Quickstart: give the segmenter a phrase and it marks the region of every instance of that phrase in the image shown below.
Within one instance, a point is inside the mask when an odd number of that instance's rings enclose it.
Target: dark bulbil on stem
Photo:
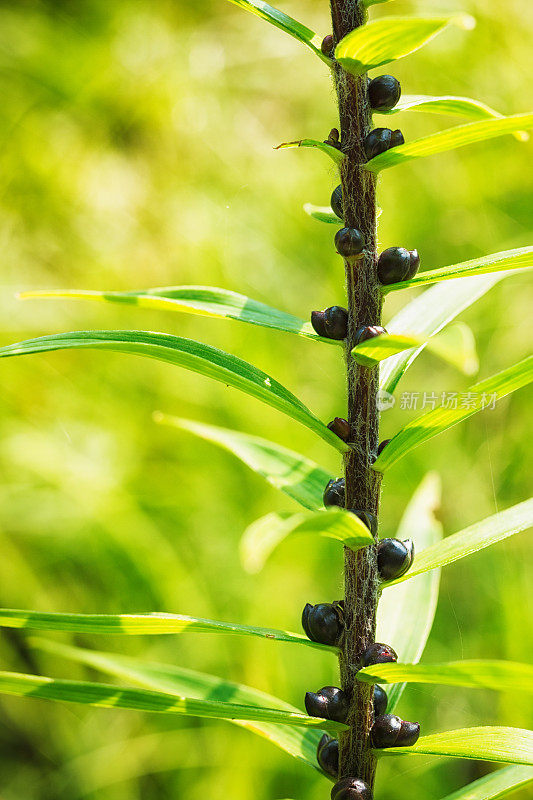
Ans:
[[[317,334],[323,337],[336,340],[342,340],[346,338],[348,326],[348,313],[345,308],[338,306],[333,306],[321,311],[313,311],[311,314],[311,323]]]
[[[341,637],[343,632],[343,618],[342,603],[326,603],[318,604],[314,606],[308,603],[304,608],[302,614],[302,626],[306,634],[310,640],[319,643],[332,646],[336,645]]]
[[[350,511],[358,517],[366,526],[371,532],[374,536],[377,534],[378,526],[378,521],[377,516],[369,512],[361,510],[355,509],[350,509]]]
[[[382,663],[393,663],[397,661],[398,657],[395,651],[391,646],[384,644],[375,642],[364,652],[361,661],[361,666],[364,667]]]
[[[372,792],[366,783],[358,778],[346,777],[337,782],[333,787],[331,791],[331,800],[372,800]]]
[[[338,479],[330,480],[326,486],[323,497],[323,502],[326,507],[333,506],[345,507],[345,478],[338,478]]]
[[[317,749],[317,760],[321,768],[328,774],[336,778],[338,775],[339,745],[338,740],[331,737],[327,734],[324,734],[320,740]]]
[[[383,581],[396,579],[406,573],[412,565],[414,558],[414,545],[413,541],[409,539],[402,541],[392,538],[382,539],[378,544],[377,552],[378,570],[381,578]]]
[[[347,420],[343,418],[339,417],[335,417],[332,421],[327,424],[328,429],[329,429],[334,433],[342,440],[346,442],[350,442],[351,432],[351,428]]]
[[[354,341],[355,345],[357,345],[364,341],[374,338],[382,334],[387,333],[386,329],[384,327],[376,325],[369,325],[365,326],[358,328],[355,334]]]
[[[399,101],[401,94],[401,87],[399,81],[391,75],[382,75],[371,80],[368,86],[368,95],[370,104],[372,109],[380,111],[390,111]]]
[[[307,692],[305,696],[305,707],[309,716],[319,717],[336,721],[342,723],[346,721],[349,704],[346,694],[339,688],[331,686],[326,686],[316,692]]]
[[[360,231],[356,228],[349,228],[345,227],[336,232],[335,238],[335,244],[338,254],[346,258],[348,257],[360,255],[362,253],[364,246],[364,240]]]
[[[405,721],[393,714],[385,714],[377,717],[371,730],[370,735],[372,746],[376,748],[412,746],[417,740],[420,732],[420,724]]]
[[[420,258],[417,250],[410,250],[400,247],[390,247],[381,253],[378,262],[378,277],[381,283],[385,285],[411,279],[416,273],[420,265]]]
[[[338,185],[333,191],[331,196],[330,203],[331,207],[333,211],[340,219],[344,219],[343,206],[343,199],[342,186]]]
[[[374,685],[373,696],[373,705],[375,718],[386,713],[388,702],[388,698],[387,694],[380,685]]]

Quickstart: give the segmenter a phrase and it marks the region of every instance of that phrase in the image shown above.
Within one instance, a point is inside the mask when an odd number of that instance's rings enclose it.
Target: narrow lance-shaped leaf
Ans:
[[[438,569],[418,576],[408,585],[399,585],[390,589],[381,596],[378,607],[376,640],[391,644],[402,661],[417,663],[422,655],[431,630],[438,600],[440,572]],[[436,516],[440,504],[441,488],[439,476],[435,473],[428,473],[413,495],[403,515],[395,537],[401,539],[412,538],[415,544],[415,562],[417,552],[437,543],[442,539],[442,526]],[[389,714],[393,711],[399,700],[404,688],[404,683],[396,683],[387,689]],[[410,625],[404,624],[407,618]]]
[[[528,529],[533,526],[533,497],[523,502],[497,513],[450,536],[418,553],[410,570],[403,576],[382,585],[385,587],[406,581],[423,573],[446,565],[477,552],[482,549],[520,532]]]
[[[253,573],[259,572],[268,558],[277,546],[289,536],[296,535],[315,535],[336,540],[355,551],[373,543],[373,537],[369,530],[355,514],[340,508],[331,508],[324,511],[291,513],[271,513],[257,520],[246,529],[240,543],[240,551],[242,564],[247,571]]]
[[[322,60],[329,65],[332,61],[320,51],[320,41],[315,32],[276,8],[261,0],[230,0],[228,1],[256,15],[275,26],[309,47]]]
[[[283,492],[306,508],[312,510],[323,509],[323,494],[325,486],[334,477],[314,462],[297,453],[265,439],[240,432],[162,414],[158,411],[154,416],[156,422],[183,430],[216,444],[234,455],[255,472],[265,478],[269,484]]]
[[[406,143],[392,148],[368,161],[365,165],[365,169],[377,173],[385,169],[416,159],[445,152],[502,135],[533,128],[533,113],[524,113],[509,116],[471,123],[447,129]]]
[[[478,727],[474,728],[459,729],[420,737],[415,745],[408,747],[399,747],[386,748],[374,751],[381,756],[409,755],[413,754],[446,756],[518,764],[533,765],[533,732],[517,728],[503,727]]]
[[[109,708],[113,708],[187,716],[221,719],[253,720],[336,731],[345,730],[346,726],[341,723],[309,717],[300,713],[208,700],[200,700],[141,689],[122,688],[111,685],[88,682],[54,679],[46,677],[1,671],[0,676],[0,694],[37,698]]]
[[[187,633],[217,633],[250,636],[272,640],[313,646],[326,651],[335,652],[331,647],[311,642],[303,635],[281,630],[236,624],[188,616],[164,613],[109,615],[60,613],[13,609],[0,609],[0,627],[55,631],[64,631],[87,634],[124,635],[163,635]]]
[[[510,766],[500,769],[473,782],[446,796],[443,800],[497,800],[518,790],[533,782],[533,769],[526,766]]]
[[[354,347],[351,352],[357,363],[368,366],[372,366],[403,351],[425,346],[428,350],[467,375],[473,375],[478,371],[479,366],[473,333],[469,327],[463,323],[457,323],[437,335],[425,340],[415,335],[404,335],[385,333],[362,342]]]
[[[298,147],[311,148],[317,149],[330,157],[337,166],[341,165],[345,157],[341,150],[326,143],[318,140],[310,139],[295,140],[297,141],[286,142],[279,145],[274,149],[285,149]]]
[[[466,117],[472,120],[482,120],[494,118],[501,119],[504,115],[496,111],[489,106],[477,100],[471,98],[456,96],[406,95],[402,94],[401,98],[393,109],[385,110],[376,109],[374,113],[392,115],[409,110],[428,113],[451,116]],[[523,131],[512,134],[521,141],[526,141],[529,137],[527,133]]]
[[[335,49],[335,57],[345,70],[357,76],[369,70],[399,59],[417,50],[445,29],[451,23],[467,29],[473,27],[474,19],[468,15],[460,15],[449,18],[386,17],[355,29],[341,40]]]
[[[373,466],[376,471],[384,472],[414,448],[440,434],[476,413],[488,407],[492,407],[496,401],[529,384],[533,379],[533,355],[501,372],[470,387],[468,391],[462,395],[462,402],[457,402],[456,407],[439,406],[409,423],[395,435],[382,451]]]
[[[230,319],[299,335],[313,340],[340,345],[342,342],[317,336],[309,322],[238,293],[216,287],[185,285],[124,292],[112,291],[65,290],[36,290],[19,293],[20,299],[76,299],[109,302],[120,304],[129,304],[144,308],[186,313],[214,318]]]
[[[401,681],[412,683],[434,684],[491,689],[501,691],[515,691],[519,685],[521,692],[533,693],[533,666],[516,662],[481,660],[463,660],[465,661],[433,664],[379,664],[359,670],[356,677],[362,682],[385,684]]]
[[[342,452],[349,448],[310,412],[304,404],[282,385],[256,367],[236,357],[211,346],[188,339],[167,334],[139,331],[77,331],[32,339],[0,348],[0,358],[66,349],[103,349],[149,357],[186,368],[243,391],[273,407],[312,430],[327,442]]]
[[[525,270],[533,267],[533,247],[530,246],[507,251],[503,251],[464,262],[420,273],[413,279],[381,287],[382,294],[387,294],[392,291],[419,286],[423,286],[442,281],[497,272],[507,272],[511,270]]]
[[[502,279],[514,273],[507,272],[454,280],[433,286],[415,298],[398,312],[386,325],[389,333],[402,335],[408,333],[415,334],[426,341],[429,337],[443,329],[446,325],[481,297]],[[402,352],[380,363],[380,390],[392,393],[405,372],[423,350],[425,345]]]
[[[66,659],[87,665],[102,672],[153,690],[203,699],[220,700],[255,706],[266,706],[299,713],[298,709],[282,700],[253,688],[211,675],[187,669],[180,666],[152,663],[125,656],[73,647],[42,639],[35,639],[31,642],[40,649]],[[256,721],[240,721],[231,719],[227,721],[257,733],[307,765],[319,769],[316,757],[317,745],[324,731]]]

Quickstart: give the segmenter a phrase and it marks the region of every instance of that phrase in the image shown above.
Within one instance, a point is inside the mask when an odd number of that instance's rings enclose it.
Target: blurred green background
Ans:
[[[0,4],[0,123],[1,147],[0,244],[2,253],[1,338],[4,344],[43,333],[95,327],[164,330],[200,339],[250,360],[292,389],[325,421],[345,411],[343,363],[328,347],[236,323],[80,302],[18,301],[13,294],[24,288],[132,289],[186,283],[222,285],[307,318],[311,309],[344,302],[342,263],[332,248],[333,227],[309,219],[301,209],[305,202],[326,204],[336,179],[325,158],[310,151],[273,151],[278,142],[304,137],[324,138],[337,119],[327,68],[301,45],[223,0],[84,0],[57,2],[26,1]],[[247,524],[266,512],[296,507],[227,454],[202,441],[151,422],[154,409],[259,434],[305,453],[336,473],[337,455],[313,435],[247,396],[166,364],[109,353],[71,352],[1,362],[0,602],[2,606],[88,613],[168,611],[298,630],[302,605],[340,597],[342,554],[334,542],[299,540],[282,546],[258,576],[247,575],[238,563],[238,541]],[[253,734],[222,722],[168,720],[162,717],[9,698],[0,702],[0,800],[160,800],[213,798],[318,800],[329,796],[328,782]],[[528,244],[531,147],[508,137],[386,171],[379,185],[380,245],[418,247],[424,269]],[[443,481],[442,521],[448,534],[527,497],[531,447],[527,436],[528,396],[524,390],[404,458],[384,482],[382,531],[391,536],[410,495],[428,470],[437,470]],[[473,33],[450,30],[419,52],[391,66],[406,92],[476,96],[506,114],[532,108],[529,69],[532,21],[530,0],[439,0],[374,8],[371,14],[468,11],[479,20]],[[492,657],[522,660],[531,643],[526,534],[447,568],[426,660]],[[337,681],[335,662],[309,649],[243,638],[187,635],[133,639],[76,637],[78,643],[200,669],[253,685],[302,706],[304,691]],[[528,726],[529,714],[521,696],[417,685],[407,688],[398,711],[407,719],[419,719],[425,732],[482,724]],[[532,321],[525,276],[506,279],[461,317],[476,331],[483,378],[526,355]],[[419,757],[387,759],[379,771],[376,798],[438,798],[492,769],[489,764]],[[96,673],[38,653],[22,634],[0,632],[2,668],[97,680]],[[399,391],[463,391],[471,381],[425,353],[407,375]],[[329,30],[327,1],[286,0],[282,8],[325,35]],[[408,112],[394,118],[408,140],[452,124],[456,120]],[[382,415],[383,439],[414,414],[397,408]],[[396,292],[386,303],[385,322],[410,296]]]

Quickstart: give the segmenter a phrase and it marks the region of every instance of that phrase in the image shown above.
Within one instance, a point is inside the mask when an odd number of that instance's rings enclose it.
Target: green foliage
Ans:
[[[193,286],[178,286],[127,292],[110,292],[50,290],[21,292],[20,298],[83,299],[135,305],[141,307],[188,313],[215,318],[227,318],[282,331],[294,333],[318,341],[340,344],[334,340],[319,337],[314,331],[311,324],[290,314],[271,307],[240,294],[215,287]]]
[[[401,681],[412,683],[439,684],[454,686],[465,686],[471,688],[484,688],[502,691],[515,691],[519,685],[521,692],[533,693],[533,669],[532,665],[501,661],[466,660],[439,664],[380,664],[361,669],[357,674],[357,679],[365,682],[385,684]]]
[[[496,137],[508,133],[512,133],[533,127],[533,114],[524,113],[454,127],[392,148],[370,160],[366,165],[366,169],[376,173],[382,170],[420,158],[449,151],[461,147]]]
[[[468,391],[469,403],[455,407],[440,406],[409,423],[392,438],[374,463],[372,468],[383,473],[415,447],[429,440],[513,392],[528,385],[533,379],[533,355],[501,372],[471,386]]]
[[[533,526],[533,497],[523,502],[509,508],[470,526],[465,529],[454,534],[418,553],[410,570],[402,576],[394,581],[386,582],[384,586],[402,582],[426,571],[441,567],[478,552],[483,549],[511,536],[528,529]]]
[[[533,732],[526,730],[508,727],[479,727],[461,729],[420,737],[416,744],[410,747],[402,748],[394,747],[376,751],[380,755],[396,755],[405,754],[436,755],[501,762],[508,762],[527,765],[533,765]]]
[[[333,539],[355,551],[373,543],[373,537],[369,530],[357,516],[350,512],[340,508],[331,508],[321,512],[277,513],[271,513],[254,522],[246,529],[240,544],[241,559],[245,569],[252,573],[259,572],[270,555],[283,540],[292,535],[312,535]]]
[[[533,781],[533,769],[522,766],[509,766],[492,773],[447,796],[444,800],[494,800],[508,795]]]
[[[81,349],[88,348],[110,350],[153,358],[194,371],[241,390],[250,395],[283,412],[312,430],[327,442],[342,452],[348,447],[310,412],[303,403],[277,381],[257,368],[234,356],[202,343],[168,334],[137,331],[79,331],[42,337],[0,348],[0,358],[74,348]]]
[[[323,498],[324,487],[334,476],[320,468],[317,464],[295,452],[269,441],[243,433],[156,413],[155,418],[157,422],[186,431],[218,445],[234,455],[271,484],[310,510],[319,510],[323,508]]]
[[[341,150],[326,143],[318,140],[310,139],[303,139],[295,141],[283,143],[277,146],[277,150],[297,147],[312,148],[317,149],[329,156],[334,163],[338,166],[341,165],[345,157]]]
[[[472,26],[473,20],[467,14],[450,18],[387,17],[370,23],[354,30],[341,40],[335,49],[335,57],[345,70],[356,76],[361,75],[367,71],[399,59],[417,50],[444,30],[448,25],[453,24],[467,28]]]
[[[440,281],[506,271],[530,269],[533,265],[533,247],[525,247],[509,251],[505,251],[478,258],[467,262],[424,272],[410,280],[382,286],[383,294],[400,289],[426,285]]]
[[[352,355],[357,363],[367,366],[371,366],[406,350],[412,350],[416,348],[426,348],[461,371],[468,375],[475,374],[479,368],[479,363],[476,352],[474,339],[471,329],[462,322],[448,328],[443,332],[425,340],[419,337],[414,336],[385,333],[377,337],[366,340],[355,346],[352,350]]]

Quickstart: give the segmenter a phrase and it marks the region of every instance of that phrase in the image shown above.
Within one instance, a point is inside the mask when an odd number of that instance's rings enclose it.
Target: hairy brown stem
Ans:
[[[372,126],[372,116],[368,101],[366,75],[356,78],[335,65],[334,76],[338,100],[342,149],[346,156],[341,169],[345,226],[358,228],[364,236],[365,248],[362,257],[345,259],[349,317],[349,326],[346,347],[348,393],[348,418],[352,431],[352,448],[345,458],[346,507],[378,514],[380,478],[371,468],[378,444],[379,415],[376,403],[378,387],[378,370],[358,366],[351,356],[355,333],[360,326],[380,324],[381,317],[381,300],[376,265],[376,177],[362,167],[366,161],[362,142]],[[368,734],[373,721],[372,686],[355,680],[362,653],[374,641],[378,595],[378,584],[375,547],[371,546],[356,553],[345,547],[345,636],[340,662],[342,687],[351,697],[349,718],[350,730],[340,737],[339,777],[351,776],[363,779],[372,789],[377,761],[369,745]],[[352,30],[366,22],[366,9],[356,0],[330,0],[335,43]]]

